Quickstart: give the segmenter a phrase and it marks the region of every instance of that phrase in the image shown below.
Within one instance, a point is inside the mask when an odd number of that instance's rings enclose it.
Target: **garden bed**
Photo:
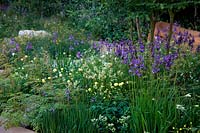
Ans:
[[[180,38],[172,37],[170,44],[164,39],[157,36],[152,44],[148,43],[145,36],[143,38],[131,40],[127,38],[119,39],[98,39],[85,31],[81,29],[76,30],[64,22],[53,18],[33,19],[32,24],[29,28],[36,27],[34,31],[43,29],[49,33],[48,36],[41,37],[33,36],[30,38],[26,36],[18,37],[17,34],[21,27],[24,27],[23,22],[28,21],[26,17],[19,19],[19,16],[12,17],[8,16],[4,16],[3,20],[9,24],[8,29],[1,34],[0,45],[0,115],[7,120],[1,125],[7,129],[14,127],[25,127],[37,132],[45,133],[92,132],[134,132],[138,133],[151,132],[199,132],[200,126],[200,100],[199,96],[200,80],[199,62],[200,56],[199,51],[191,52],[194,41],[183,33]],[[19,20],[14,28],[12,27],[15,17]],[[181,46],[187,44],[187,50]],[[0,132],[5,129],[0,128]]]

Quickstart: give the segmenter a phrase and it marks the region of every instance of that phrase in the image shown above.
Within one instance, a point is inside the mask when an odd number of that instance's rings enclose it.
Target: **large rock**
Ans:
[[[2,117],[0,117],[0,133],[35,133],[35,132],[22,127],[14,127],[7,129],[4,128],[4,124],[6,121],[6,119]]]
[[[0,127],[0,133],[5,133],[6,132],[4,128],[2,127]]]
[[[5,131],[5,133],[35,133],[35,132],[21,127],[13,127]],[[0,133],[1,133],[1,132],[0,131]]]
[[[30,38],[35,37],[49,37],[52,35],[46,31],[42,30],[37,31],[33,30],[20,30],[18,34],[19,37],[26,37]]]

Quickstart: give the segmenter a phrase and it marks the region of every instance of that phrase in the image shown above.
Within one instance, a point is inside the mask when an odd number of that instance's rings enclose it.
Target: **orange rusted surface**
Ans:
[[[194,47],[193,50],[195,50],[196,49],[199,44],[200,46],[200,32],[198,31],[188,29],[175,25],[173,25],[173,36],[176,36],[177,37],[181,31],[182,35],[183,34],[187,32],[189,35],[190,33],[193,38],[194,36],[194,44],[193,42]],[[159,37],[165,38],[167,37],[170,24],[166,22],[157,22],[155,26],[154,34],[154,38],[156,36],[161,36]],[[150,35],[149,33],[148,40],[150,40]]]

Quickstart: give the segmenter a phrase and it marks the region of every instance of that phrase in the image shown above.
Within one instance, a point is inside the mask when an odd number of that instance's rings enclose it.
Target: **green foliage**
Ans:
[[[131,110],[131,128],[132,132],[161,132],[167,132],[169,131],[169,127],[173,125],[173,124],[176,119],[177,112],[176,111],[176,106],[175,104],[180,102],[179,101],[177,97],[176,90],[177,89],[170,88],[166,88],[168,87],[162,84],[158,83],[156,83],[157,81],[151,80],[149,87],[143,89],[142,87],[140,91],[136,90],[131,91],[134,98],[133,98],[130,106]],[[176,99],[176,102],[177,103],[174,103],[174,99]],[[151,85],[155,83],[154,82],[157,84],[153,85]]]
[[[178,70],[177,69],[178,77],[177,82],[178,84],[185,83],[184,85],[189,86],[192,84],[194,87],[194,85],[198,85],[200,80],[200,70],[198,69],[200,65],[198,61],[200,58],[199,54],[197,53],[198,54],[190,55],[189,55],[184,58],[183,56],[182,60],[180,60],[180,62],[177,62],[177,66]],[[181,61],[182,63],[180,63]]]
[[[30,14],[37,15],[43,17],[45,17],[58,14],[63,11],[64,8],[63,3],[61,0],[51,0],[47,1],[43,0],[37,0],[33,1],[21,0],[20,1],[16,0],[13,0],[9,2],[10,6],[10,8],[9,12],[20,14],[26,15]],[[67,5],[67,2],[64,3]]]
[[[16,93],[10,94],[10,98],[7,101],[0,106],[3,108],[3,111],[1,115],[7,119],[8,119],[5,126],[7,127],[16,126],[22,126],[26,127],[27,126],[31,126],[31,122],[36,118],[33,118],[37,115],[38,111],[42,104],[43,106],[45,105],[47,101],[40,96],[36,95],[24,94],[21,92]]]
[[[0,12],[0,38],[9,37],[13,37],[17,36],[19,31],[25,29],[31,29],[40,30],[44,29],[41,23],[38,23],[38,22],[35,18],[34,16],[27,16],[27,17],[15,14],[12,14],[14,15],[8,13]]]
[[[93,112],[97,112],[99,115],[98,117],[91,119],[92,123],[98,128],[100,132],[106,132],[104,131],[113,132],[126,132],[130,130],[129,127],[130,127],[129,123],[130,123],[130,115],[129,104],[128,102],[125,98],[124,101],[118,100],[111,100],[108,102],[97,102],[93,104],[92,103],[91,109]]]
[[[128,30],[130,25],[134,26],[135,22],[131,23],[137,16],[141,21],[143,31],[148,30],[147,25],[143,25],[148,18],[149,10],[163,10],[167,8],[165,4],[149,4],[148,10],[142,11],[144,4],[140,5],[139,1],[121,1],[108,0],[98,1],[90,0],[86,1],[82,0],[73,0],[65,2],[64,9],[56,8],[61,6],[59,1],[50,1],[45,3],[46,5],[37,10],[38,3],[44,6],[44,1],[33,1],[33,3],[28,3],[28,1],[13,1],[13,9],[7,15],[1,14],[0,38],[9,37],[13,37],[20,47],[19,52],[10,50],[16,47],[10,44],[11,39],[1,39],[0,48],[1,52],[0,61],[0,77],[0,112],[3,117],[7,119],[6,126],[20,126],[29,127],[39,132],[87,132],[173,132],[182,130],[198,132],[200,120],[199,103],[199,85],[197,81],[199,80],[199,55],[190,53],[187,57],[178,60],[174,67],[173,71],[165,71],[163,68],[161,74],[153,75],[150,71],[152,60],[148,53],[144,52],[145,62],[147,72],[141,78],[131,75],[128,71],[128,66],[121,63],[120,59],[103,49],[101,49],[102,53],[98,53],[92,49],[90,39],[97,39],[83,33],[92,32],[92,35],[103,38],[119,40],[128,36]],[[17,32],[22,29],[48,30],[53,36],[44,38],[23,38],[17,37]],[[71,22],[65,22],[53,17],[49,18],[36,19],[37,15],[42,16],[50,16],[62,12],[62,10]],[[20,14],[35,14],[29,17],[12,15],[12,11],[16,11]],[[73,34],[76,31],[69,26],[76,26],[79,33]],[[27,43],[31,43],[32,49],[26,50]],[[81,58],[77,57],[77,52],[81,52]],[[178,8],[185,8],[183,4]],[[160,53],[165,54],[162,49]]]
[[[74,132],[87,132],[89,133],[96,132],[96,130],[92,124],[90,120],[93,116],[94,118],[94,113],[88,110],[86,106],[79,103],[79,104],[71,106],[61,105],[58,106],[54,105],[54,106],[40,112],[40,114],[37,118],[36,117],[39,130],[42,133],[47,133],[45,132],[52,133],[57,132],[61,133]]]
[[[83,7],[81,8],[75,4],[74,3],[74,8],[70,8],[67,11],[69,15],[69,19],[72,20],[72,25],[77,27],[78,25],[78,28],[83,28],[92,33],[94,36],[102,38],[115,39],[120,40],[118,39],[127,38],[127,34],[128,33],[124,34],[125,32],[124,31],[128,29],[126,20],[125,19],[127,15],[125,3],[124,2],[116,1],[111,1],[113,2],[108,1],[104,1],[100,2],[96,1],[90,1],[86,2],[84,1],[80,1],[77,3]],[[117,7],[121,6],[121,8],[120,9]]]

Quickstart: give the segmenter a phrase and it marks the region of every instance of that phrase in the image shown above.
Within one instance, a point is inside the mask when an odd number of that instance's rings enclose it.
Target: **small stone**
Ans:
[[[5,70],[0,70],[0,73],[3,73],[4,71]]]

